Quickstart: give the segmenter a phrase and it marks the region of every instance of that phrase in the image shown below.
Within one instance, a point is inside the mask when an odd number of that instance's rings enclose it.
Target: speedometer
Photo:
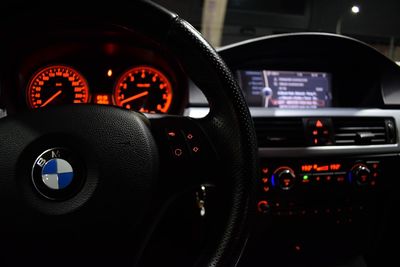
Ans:
[[[77,71],[70,67],[62,65],[52,65],[40,70],[31,78],[27,90],[27,99],[28,103],[31,108],[42,108],[51,105],[72,104],[87,103],[89,100],[89,92],[88,85],[84,77]]]
[[[128,70],[121,75],[114,89],[114,100],[116,105],[132,110],[148,113],[167,113],[170,108],[173,94],[171,84],[170,82],[164,74],[155,68],[146,66],[140,66]]]

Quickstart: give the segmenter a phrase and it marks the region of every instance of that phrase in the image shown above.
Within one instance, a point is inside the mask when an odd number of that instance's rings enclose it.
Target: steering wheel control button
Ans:
[[[184,134],[186,142],[189,148],[190,153],[193,160],[204,160],[206,156],[206,155],[210,155],[212,152],[208,149],[209,147],[206,140],[207,140],[206,136],[199,130],[190,129],[185,131]]]
[[[200,162],[209,162],[216,158],[216,153],[208,137],[200,126],[196,122],[189,119],[177,119],[173,117],[166,118],[152,121],[152,130],[155,135],[159,148],[160,154],[172,164],[181,164],[183,160],[187,164],[197,164]]]
[[[173,147],[172,150],[172,154],[175,159],[183,159],[187,157],[187,152],[183,146],[176,146],[178,147]]]
[[[182,129],[168,129],[168,127],[165,131],[165,135],[169,145],[172,157],[172,159],[179,160],[185,159],[196,160],[201,159],[204,153],[203,148],[203,144],[198,140],[199,133],[196,131],[190,131]]]
[[[71,151],[64,148],[53,148],[43,152],[43,153],[38,156],[33,165],[31,176],[34,187],[40,195],[52,200],[64,200],[78,193],[83,183],[83,173],[82,162],[72,155]]]
[[[185,140],[180,129],[166,129],[165,131],[165,135],[169,145],[170,149],[170,154],[172,157],[172,159],[179,160],[185,159],[187,158],[189,153],[187,150]]]
[[[166,132],[169,139],[171,140],[177,137],[177,135],[176,131],[168,130]]]

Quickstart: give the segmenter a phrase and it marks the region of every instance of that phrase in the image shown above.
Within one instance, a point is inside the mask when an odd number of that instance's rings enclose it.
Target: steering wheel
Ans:
[[[80,263],[84,254],[89,263],[105,263],[109,257],[112,263],[128,265],[136,262],[142,246],[159,210],[155,209],[154,203],[161,203],[182,191],[196,187],[208,179],[218,184],[218,197],[223,206],[219,232],[207,245],[196,265],[201,266],[231,266],[236,264],[247,238],[249,221],[253,208],[252,195],[253,185],[258,173],[255,132],[250,114],[242,93],[230,71],[216,52],[191,25],[176,15],[153,3],[145,1],[132,1],[131,6],[120,10],[118,19],[110,16],[110,7],[96,9],[95,18],[123,26],[126,30],[142,34],[169,50],[179,59],[184,70],[198,86],[208,99],[210,110],[206,118],[198,119],[172,115],[149,116],[119,108],[96,105],[74,105],[49,108],[11,115],[0,120],[0,169],[1,245],[3,266],[11,262],[15,265],[26,261],[43,265]],[[40,18],[39,9],[34,14]]]

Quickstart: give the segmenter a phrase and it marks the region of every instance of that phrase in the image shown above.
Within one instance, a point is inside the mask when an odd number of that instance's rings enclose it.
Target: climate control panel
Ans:
[[[362,203],[362,201],[356,201],[375,189],[380,177],[381,169],[381,160],[377,159],[358,159],[324,160],[293,159],[282,161],[265,161],[261,163],[257,209],[259,213],[284,214],[290,214],[311,212],[315,213],[332,209],[353,208],[359,208],[358,203]]]

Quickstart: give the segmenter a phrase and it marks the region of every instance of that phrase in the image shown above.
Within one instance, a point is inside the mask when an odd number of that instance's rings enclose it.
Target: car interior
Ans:
[[[0,224],[0,266],[160,266],[280,266],[357,267],[396,266],[398,228],[397,207],[399,203],[397,169],[399,163],[400,87],[400,68],[395,61],[357,36],[346,34],[346,25],[351,19],[344,16],[337,18],[334,31],[303,30],[253,33],[257,29],[243,23],[241,41],[229,34],[233,28],[226,27],[223,43],[213,44],[199,24],[200,14],[190,18],[191,9],[171,10],[191,1],[117,1],[91,6],[74,1],[61,7],[44,2],[6,2],[0,17]],[[235,22],[245,15],[258,19],[259,12],[227,13],[226,20]],[[291,5],[283,20],[300,26],[302,18],[295,22],[295,8]],[[226,8],[246,7],[246,1],[223,1]],[[195,2],[198,9],[219,1],[205,0]],[[287,3],[291,1],[275,0],[272,3]]]

